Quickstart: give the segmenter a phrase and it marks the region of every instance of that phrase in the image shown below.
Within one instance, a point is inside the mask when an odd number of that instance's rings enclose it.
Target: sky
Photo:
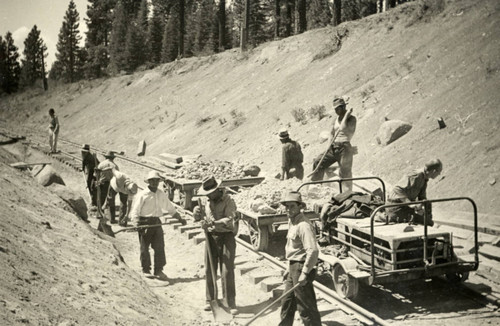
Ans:
[[[9,31],[13,34],[14,44],[18,47],[18,51],[21,57],[24,49],[24,41],[35,24],[41,32],[41,37],[47,46],[48,50],[47,64],[47,68],[50,69],[53,62],[55,61],[56,47],[59,31],[62,25],[70,0],[0,0],[0,34],[4,39],[7,32]],[[87,28],[85,21],[88,2],[87,0],[73,0],[80,17],[80,24],[79,29],[82,39],[79,45],[83,47]]]

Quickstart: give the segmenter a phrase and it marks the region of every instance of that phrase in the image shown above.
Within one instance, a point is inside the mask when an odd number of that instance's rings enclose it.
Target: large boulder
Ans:
[[[249,176],[254,177],[258,176],[261,170],[260,167],[259,167],[255,165],[251,165],[244,168],[243,171],[245,175],[245,176]]]
[[[58,195],[68,206],[63,208],[66,210],[74,213],[83,220],[88,220],[87,206],[85,201],[79,194],[75,192],[71,189],[65,186],[55,183],[50,186],[51,191]]]
[[[387,145],[393,142],[407,133],[412,129],[412,125],[406,122],[398,120],[388,120],[383,123],[380,127],[378,131],[377,142],[382,145]]]
[[[32,170],[32,174],[38,182],[40,184],[46,187],[51,185],[55,183],[56,184],[65,185],[65,184],[62,178],[57,172],[51,165],[45,165],[43,166],[39,166],[36,168]]]

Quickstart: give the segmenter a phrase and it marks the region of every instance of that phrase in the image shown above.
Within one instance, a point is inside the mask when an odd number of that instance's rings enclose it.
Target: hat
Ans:
[[[282,129],[281,131],[280,129],[279,135],[280,139],[284,139],[289,138],[289,135],[287,130],[286,129]]]
[[[294,191],[289,191],[280,202],[283,205],[288,202],[296,202],[302,205],[305,203],[302,201],[302,198],[300,192]]]
[[[199,189],[197,193],[199,195],[207,195],[215,191],[220,186],[221,182],[220,180],[216,180],[214,176],[208,176],[210,177],[206,177],[202,180],[202,184]]]
[[[108,161],[103,161],[105,162],[102,162],[98,165],[98,169],[101,171],[105,171],[110,170],[116,167],[115,166],[113,163],[112,163]]]
[[[162,179],[162,178],[159,173],[158,171],[153,170],[149,172],[146,179],[145,178],[145,182],[148,182],[148,180],[153,179]]]
[[[81,151],[85,151],[86,152],[90,151],[90,147],[89,144],[84,144],[82,147]]]
[[[333,107],[334,109],[340,106],[345,106],[346,104],[343,98],[339,97],[335,97],[333,101]]]
[[[105,155],[104,153],[104,157],[107,158],[114,158],[115,156],[114,152],[112,151],[108,151]]]

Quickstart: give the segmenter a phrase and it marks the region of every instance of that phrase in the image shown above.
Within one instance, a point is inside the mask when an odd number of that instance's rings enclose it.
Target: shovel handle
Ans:
[[[254,321],[266,311],[270,308],[275,304],[280,301],[287,295],[293,291],[300,286],[300,283],[296,283],[293,287],[286,291],[278,298],[271,303],[255,315],[248,321],[242,326],[246,326],[249,325]]]

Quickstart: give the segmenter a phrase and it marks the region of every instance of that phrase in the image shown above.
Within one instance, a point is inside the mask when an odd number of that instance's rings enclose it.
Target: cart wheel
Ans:
[[[463,282],[468,279],[469,273],[467,272],[458,272],[454,273],[449,273],[445,274],[446,279],[451,283],[458,283]]]
[[[256,221],[252,220],[247,222],[250,238],[251,243],[254,248],[255,249],[259,251],[263,251],[267,249],[269,238],[269,230],[268,226],[257,227]]]
[[[336,291],[342,298],[353,299],[357,296],[358,292],[358,280],[348,275],[340,264],[336,264],[333,268],[332,276],[334,285]]]

